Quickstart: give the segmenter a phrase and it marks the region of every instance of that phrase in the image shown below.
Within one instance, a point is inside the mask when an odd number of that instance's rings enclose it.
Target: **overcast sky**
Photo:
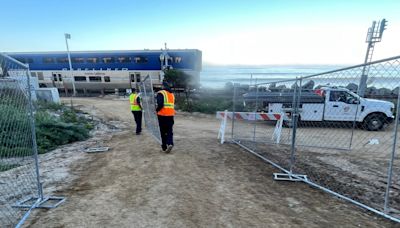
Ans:
[[[197,1],[153,0],[149,1],[123,0],[102,1],[96,0],[70,0],[66,1],[56,0],[0,0],[2,16],[0,43],[0,52],[29,51],[60,51],[65,50],[64,32],[72,34],[70,45],[71,50],[107,50],[160,49],[166,41],[170,49],[199,48],[203,53],[203,62],[217,64],[350,64],[363,62],[366,49],[365,40],[367,29],[373,21],[385,18],[389,21],[381,43],[376,45],[374,59],[400,55],[400,0],[353,1],[349,0],[322,1],[304,0],[249,0],[245,1],[223,0],[201,0]]]

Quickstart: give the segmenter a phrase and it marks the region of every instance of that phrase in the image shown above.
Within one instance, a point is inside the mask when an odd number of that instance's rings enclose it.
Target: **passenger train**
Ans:
[[[200,76],[200,72],[202,68],[202,51],[195,49],[168,49],[164,50],[143,50],[121,51],[79,51],[71,52],[72,71],[69,70],[69,62],[67,52],[41,52],[19,53],[5,53],[23,63],[28,64],[32,77],[37,77],[40,87],[56,87],[62,92],[72,92],[73,87],[72,82],[74,82],[77,93],[101,92],[102,93],[133,88],[147,76],[150,77],[155,87],[160,87],[162,78],[162,69],[167,68],[171,68],[180,70],[193,77],[195,84],[199,84]]]

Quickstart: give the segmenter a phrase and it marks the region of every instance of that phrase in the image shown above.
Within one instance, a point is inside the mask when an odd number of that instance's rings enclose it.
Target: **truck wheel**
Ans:
[[[283,122],[283,126],[289,128],[293,128],[294,124],[293,125],[293,120],[284,120]],[[297,119],[297,127],[299,127],[301,123],[300,118],[299,116]]]
[[[377,131],[382,129],[384,125],[385,121],[385,119],[383,115],[381,114],[372,114],[368,116],[367,116],[365,120],[364,121],[364,128],[365,128],[369,131]]]

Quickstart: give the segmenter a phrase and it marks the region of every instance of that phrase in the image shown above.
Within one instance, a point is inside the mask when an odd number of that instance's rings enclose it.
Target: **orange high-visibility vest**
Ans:
[[[169,92],[165,90],[160,90],[162,91],[157,92],[162,94],[164,99],[164,105],[163,107],[157,114],[161,116],[173,116],[175,115],[175,111],[174,107],[175,99],[174,94]]]
[[[137,99],[139,96],[138,94],[134,93],[132,93],[129,98],[130,98],[131,110],[132,111],[141,111],[141,109],[137,101]]]

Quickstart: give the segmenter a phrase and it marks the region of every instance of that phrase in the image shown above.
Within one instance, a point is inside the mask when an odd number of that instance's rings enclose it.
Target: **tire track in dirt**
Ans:
[[[129,131],[115,133],[107,143],[113,150],[105,153],[92,154],[91,159],[79,161],[72,166],[73,173],[80,177],[71,183],[65,183],[65,187],[59,193],[68,196],[67,202],[58,208],[47,211],[36,211],[28,223],[31,227],[294,227],[329,227],[333,225],[340,227],[390,227],[394,224],[363,211],[354,206],[338,200],[326,194],[299,183],[277,182],[272,179],[273,168],[235,146],[230,144],[220,145],[215,138],[219,122],[211,118],[201,118],[178,114],[176,118],[175,133],[176,145],[172,154],[160,154],[159,147],[148,134],[134,136],[132,125]],[[98,115],[131,123],[133,118],[127,110],[124,116],[126,101],[117,101],[94,99],[80,99],[75,103],[94,107]]]

